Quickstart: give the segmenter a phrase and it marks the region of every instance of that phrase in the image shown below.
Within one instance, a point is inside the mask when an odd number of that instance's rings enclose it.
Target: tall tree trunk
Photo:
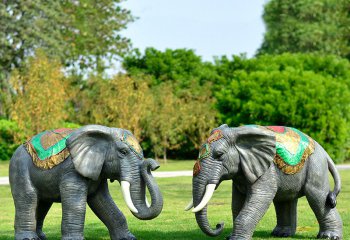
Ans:
[[[7,118],[9,117],[8,107],[9,107],[8,105],[10,101],[10,93],[11,95],[9,84],[9,78],[10,73],[5,70],[1,73],[0,71],[0,87],[1,91],[0,96],[0,117]]]
[[[167,162],[167,150],[165,146],[163,149],[163,158],[165,165]]]
[[[158,156],[155,150],[154,152],[155,156],[155,160],[158,161],[159,159],[158,160]]]

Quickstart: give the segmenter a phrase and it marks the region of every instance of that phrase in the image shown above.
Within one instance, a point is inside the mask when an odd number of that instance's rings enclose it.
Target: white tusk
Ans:
[[[191,209],[192,207],[193,209],[193,198],[185,208],[184,210],[187,211]]]
[[[191,211],[195,213],[202,210],[207,204],[211,198],[215,190],[216,184],[208,184],[206,187],[206,191],[202,199],[202,201]]]
[[[147,207],[149,208],[151,205],[148,201],[147,196],[145,193],[145,202]]]
[[[138,211],[134,205],[131,198],[130,191],[130,183],[126,181],[121,181],[121,187],[123,196],[126,204],[130,210],[134,213],[138,213]]]

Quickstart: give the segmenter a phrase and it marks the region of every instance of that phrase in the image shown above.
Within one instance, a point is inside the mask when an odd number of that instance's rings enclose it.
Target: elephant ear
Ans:
[[[67,139],[66,143],[71,155],[72,160],[75,168],[82,176],[95,180],[97,180],[100,174],[107,154],[111,145],[114,141],[112,134],[113,133],[110,128],[98,125],[88,125],[79,129],[73,133],[71,137]]]
[[[211,130],[210,135],[211,135],[216,131],[218,130],[223,131],[226,129],[229,129],[229,126],[227,124],[223,124],[218,127]]]
[[[254,183],[258,178],[264,174],[270,166],[273,161],[274,157],[276,153],[276,143],[275,136],[272,132],[257,126],[248,126],[236,128],[235,139],[235,143],[240,159],[241,167],[246,177],[250,183]]]

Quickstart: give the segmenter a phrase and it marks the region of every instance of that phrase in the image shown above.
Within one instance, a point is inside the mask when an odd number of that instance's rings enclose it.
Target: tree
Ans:
[[[348,0],[271,0],[265,6],[263,18],[266,26],[266,31],[263,43],[258,52],[260,54],[278,54],[286,52],[316,52],[324,54],[335,54],[344,57],[350,57],[350,41],[349,43],[350,30],[349,26],[350,22],[350,10]]]
[[[89,68],[94,68],[98,71],[102,71],[104,67],[103,59],[108,60],[122,55],[129,48],[129,40],[121,36],[120,31],[126,28],[126,25],[134,19],[129,11],[120,6],[121,0],[105,0],[101,1],[93,0],[87,0],[75,1],[67,0],[58,2],[54,1],[33,0],[31,1],[4,1],[0,3],[0,22],[1,30],[0,41],[2,45],[1,52],[1,62],[2,71],[9,73],[13,67],[19,68],[26,57],[33,54],[35,49],[40,48],[44,50],[48,56],[59,56],[63,64],[70,65],[76,62],[80,69]]]
[[[224,73],[230,72],[224,69],[231,68],[231,76],[227,76],[225,86],[215,93],[221,121],[233,126],[238,126],[244,124],[277,125],[292,126],[301,130],[308,134],[320,143],[331,155],[336,162],[341,162],[349,156],[350,108],[348,101],[350,97],[350,64],[347,60],[332,56],[321,56],[313,54],[285,54],[275,56],[267,55],[251,59],[239,59],[237,64],[233,64],[237,57],[230,62],[226,58],[216,63]],[[231,66],[237,66],[237,70],[232,70]]]
[[[184,140],[185,122],[184,101],[174,95],[173,90],[171,84],[162,84],[153,89],[155,99],[152,111],[154,114],[149,115],[147,119],[146,130],[147,136],[150,138],[156,158],[159,156],[163,156],[165,163],[167,159],[167,150],[179,149]]]
[[[1,90],[0,99],[0,115],[6,115],[6,110],[4,106],[10,92],[9,87],[8,80],[11,71],[16,67],[18,72],[27,56],[33,55],[34,49],[40,46],[47,47],[47,50],[53,50],[59,53],[58,48],[63,45],[62,42],[58,40],[59,30],[57,26],[60,25],[60,7],[58,3],[54,1],[48,1],[42,2],[38,0],[32,1],[2,1],[0,4],[0,41],[1,45],[0,52],[0,86]],[[54,24],[56,21],[59,25]]]
[[[215,108],[216,99],[212,95],[211,88],[208,86],[202,88],[202,94],[194,98],[190,98],[187,100],[183,98],[184,102],[184,128],[186,137],[194,147],[197,151],[206,140],[209,136],[210,131],[214,128],[218,127],[217,122],[218,112]]]
[[[4,119],[0,119],[0,161],[5,160],[3,161],[8,161],[11,157],[18,146],[18,143],[15,142],[15,135],[19,132],[16,122]]]
[[[171,82],[176,83],[174,90],[182,90],[190,87],[194,84],[199,85],[216,80],[215,70],[212,64],[207,62],[202,62],[201,57],[196,55],[194,51],[190,49],[167,49],[163,52],[153,48],[146,48],[146,49],[143,55],[137,50],[132,54],[127,55],[124,59],[123,66],[129,74],[136,75],[139,73],[146,74],[152,76],[153,81],[151,83],[152,87],[158,85],[164,82]]]
[[[191,151],[200,147],[203,142],[207,139],[210,131],[215,127],[217,111],[212,108],[214,106],[214,102],[210,94],[206,95],[203,91],[203,95],[195,99],[193,98],[179,97],[174,94],[174,83],[166,82],[152,88],[152,92],[154,99],[153,109],[151,110],[152,114],[149,114],[145,122],[146,136],[150,141],[151,146],[156,158],[161,155],[166,163],[168,150],[178,150],[184,146],[189,141],[192,145],[191,149],[187,149],[183,151]]]
[[[122,36],[121,31],[125,29],[129,23],[134,21],[134,18],[129,10],[122,7],[120,3],[125,0],[84,0],[76,1],[66,0],[62,2],[61,6],[68,19],[62,30],[62,37],[67,44],[65,59],[65,63],[69,65],[76,64],[79,69],[91,69],[97,73],[101,73],[113,64],[111,60],[120,60],[120,57],[129,51],[131,41],[127,38]]]
[[[19,130],[16,136],[17,141],[22,141],[29,136],[47,129],[51,129],[61,127],[67,116],[65,108],[68,98],[67,87],[68,89],[68,84],[64,77],[61,66],[58,60],[49,59],[42,51],[38,51],[36,55],[28,60],[25,70],[20,72],[15,69],[11,77],[10,82],[15,92],[14,97],[14,102],[11,108],[11,117],[18,125]]]
[[[125,29],[127,24],[135,19],[130,12],[120,6],[121,0],[105,0],[101,1],[93,0],[87,0],[75,1],[67,0],[61,1],[45,0],[37,0],[25,1],[11,0],[11,1],[0,1],[0,87],[3,93],[8,93],[8,84],[7,80],[12,69],[16,68],[19,72],[26,58],[33,55],[36,49],[40,48],[50,57],[58,57],[63,65],[69,69],[80,73],[85,70],[90,70],[102,73],[112,59],[117,59],[128,50],[130,43],[128,39],[121,36],[121,30]],[[2,93],[0,100],[0,115],[5,115],[4,111],[1,105],[4,101],[5,97]]]
[[[157,149],[154,150],[158,156],[162,155],[166,157],[166,150],[176,150],[185,153],[193,152],[194,148],[199,148],[202,143],[208,136],[211,129],[215,127],[217,112],[214,108],[215,99],[213,98],[212,89],[212,82],[218,82],[219,76],[217,75],[213,64],[206,62],[202,62],[201,58],[195,54],[193,50],[181,49],[167,49],[163,52],[152,48],[147,48],[143,54],[137,51],[132,55],[128,55],[123,63],[124,67],[131,76],[146,75],[152,79],[150,86],[156,98],[156,113],[148,122],[148,126],[158,126],[148,130],[148,135],[152,143]]]
[[[80,109],[78,113],[78,119],[81,124],[94,123],[121,128],[124,128],[132,131],[135,136],[140,139],[142,136],[143,126],[143,122],[147,115],[152,114],[150,110],[153,103],[152,95],[150,93],[146,79],[133,78],[125,75],[119,74],[110,79],[104,79],[98,76],[91,77],[88,81],[88,87],[78,95],[81,101],[80,103]]]

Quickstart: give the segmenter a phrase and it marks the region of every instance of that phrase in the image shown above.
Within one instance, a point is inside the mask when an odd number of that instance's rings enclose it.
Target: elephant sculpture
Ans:
[[[124,199],[132,214],[138,218],[144,220],[155,218],[160,214],[163,206],[163,201],[161,193],[155,181],[152,176],[151,172],[159,167],[158,163],[152,159],[144,159],[143,152],[136,138],[127,130],[96,125],[89,125],[76,129],[59,129],[42,132],[32,138],[17,149],[11,159],[9,170],[9,178],[16,211],[15,216],[15,239],[47,239],[42,230],[44,219],[53,202],[62,202],[62,222],[61,229],[62,239],[84,239],[83,232],[86,208],[86,203],[106,226],[112,239],[135,240],[135,236],[129,231],[125,217],[115,204],[108,190],[107,179],[120,181]],[[147,203],[146,192],[146,185],[151,195],[151,204]]]
[[[297,199],[305,195],[319,223],[319,229],[318,238],[337,239],[342,239],[342,220],[336,208],[336,197],[340,191],[341,181],[335,166],[330,157],[320,145],[308,136],[294,128],[275,126],[265,127],[254,125],[250,125],[234,128],[230,128],[225,124],[213,130],[210,136],[200,150],[199,157],[194,166],[193,177],[192,201],[184,210],[189,210],[193,207],[197,223],[203,232],[210,236],[217,236],[222,232],[224,223],[217,224],[216,228],[212,229],[207,218],[207,205],[215,190],[223,180],[232,180],[232,201],[233,231],[227,239],[251,239],[256,226],[273,201],[277,219],[277,224],[272,232],[273,236],[284,237],[292,236],[296,233],[297,221]],[[328,176],[328,169],[333,176],[335,183],[334,190],[330,191]]]

